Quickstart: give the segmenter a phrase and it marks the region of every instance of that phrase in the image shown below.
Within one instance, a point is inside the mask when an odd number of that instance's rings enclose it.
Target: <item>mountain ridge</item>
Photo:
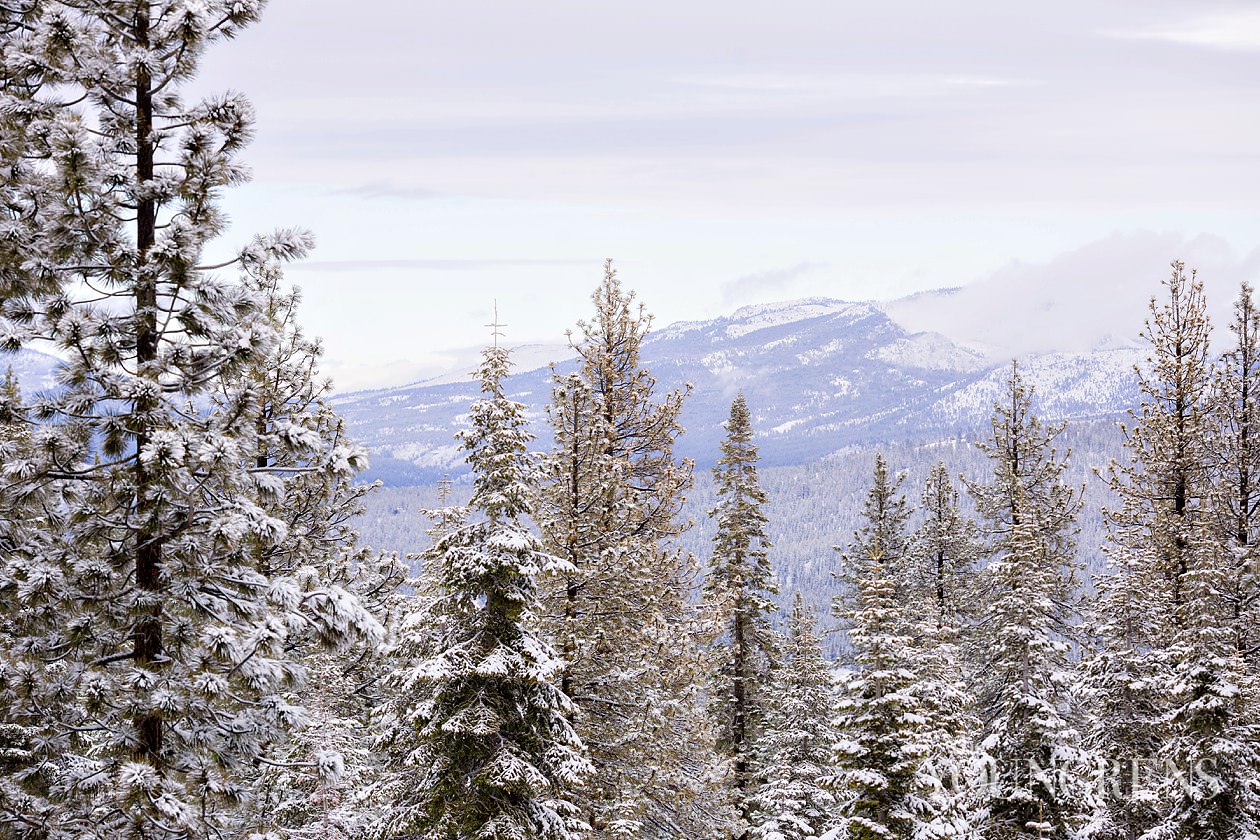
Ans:
[[[653,331],[644,342],[643,359],[663,390],[691,386],[682,421],[687,432],[679,442],[679,452],[706,466],[715,457],[730,400],[742,390],[752,409],[764,464],[801,465],[854,446],[969,438],[987,422],[993,404],[1005,384],[1009,360],[995,361],[993,356],[931,330],[911,332],[888,315],[888,304],[813,297],[745,307],[710,320],[678,322]],[[447,474],[462,475],[462,459],[452,437],[477,390],[472,378],[340,394],[333,399],[351,431],[368,449],[374,463],[368,475],[391,484],[425,484]],[[1040,411],[1049,419],[1103,419],[1121,416],[1136,396],[1131,374],[1141,355],[1138,347],[1113,345],[1086,352],[1029,353],[1021,360],[1026,377],[1041,393]],[[544,407],[550,396],[551,366],[518,369],[508,381],[509,394],[524,403],[541,449],[549,444]],[[555,360],[556,371],[572,370],[572,358]]]

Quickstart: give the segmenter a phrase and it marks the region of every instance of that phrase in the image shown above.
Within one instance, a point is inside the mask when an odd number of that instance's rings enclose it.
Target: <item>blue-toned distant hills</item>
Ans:
[[[676,324],[653,333],[644,348],[644,360],[664,390],[690,383],[694,389],[682,418],[687,431],[679,450],[704,466],[713,462],[732,397],[742,388],[752,408],[764,465],[787,466],[809,463],[846,448],[882,443],[919,443],[975,436],[986,427],[992,406],[1004,387],[1010,361],[989,348],[975,349],[933,332],[910,333],[891,318],[880,304],[814,299],[746,307],[725,318]],[[334,400],[354,436],[370,449],[373,465],[368,476],[392,485],[428,484],[445,474],[460,475],[465,470],[453,436],[478,390],[475,382],[444,380],[340,395]],[[1131,345],[1080,353],[1050,353],[1022,357],[1026,378],[1037,387],[1041,414],[1052,419],[1100,419],[1119,416],[1137,401],[1132,368],[1142,354]],[[509,382],[510,395],[526,404],[541,446],[547,445],[545,407],[551,392],[551,369],[542,367],[518,372]],[[570,370],[573,361],[561,357],[557,369]]]

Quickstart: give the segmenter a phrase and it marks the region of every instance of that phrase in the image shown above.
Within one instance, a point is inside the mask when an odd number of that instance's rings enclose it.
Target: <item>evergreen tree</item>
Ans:
[[[257,546],[258,571],[268,576],[296,574],[326,580],[357,596],[379,622],[387,622],[400,601],[396,591],[407,575],[406,566],[394,554],[375,554],[359,546],[352,522],[362,510],[360,502],[373,485],[356,485],[345,472],[327,468],[332,459],[362,459],[361,450],[348,441],[343,422],[326,402],[332,383],[319,377],[320,342],[306,338],[296,318],[300,296],[296,289],[286,289],[274,265],[262,265],[247,272],[246,282],[258,295],[279,339],[265,357],[245,368],[238,380],[219,385],[225,397],[233,388],[251,389],[259,405],[254,470],[287,476],[267,502],[267,513],[285,523],[285,539]],[[362,831],[372,816],[362,797],[378,763],[372,753],[368,716],[380,700],[379,674],[384,666],[377,643],[330,648],[319,635],[326,628],[311,622],[306,637],[294,632],[288,647],[308,667],[308,686],[303,696],[310,722],[272,757],[253,789],[248,820],[259,830],[282,830],[290,837],[349,837]],[[327,769],[341,766],[335,775]]]
[[[556,374],[549,414],[556,444],[546,460],[547,479],[541,495],[539,522],[549,550],[572,566],[544,580],[546,630],[565,663],[560,685],[583,711],[575,721],[596,773],[578,800],[597,837],[671,837],[707,835],[727,820],[714,801],[716,774],[712,725],[700,711],[703,676],[699,625],[689,598],[697,571],[692,557],[674,546],[685,526],[677,520],[683,493],[692,483],[692,463],[674,458],[673,447],[682,430],[678,420],[686,392],[674,391],[657,400],[655,381],[640,361],[640,351],[652,320],[626,291],[608,262],[603,282],[593,295],[595,318],[578,324],[582,338],[571,341],[579,359],[576,374]]]
[[[909,547],[908,534],[909,509],[901,488],[905,478],[904,474],[890,475],[883,453],[876,452],[871,485],[868,489],[860,515],[861,527],[854,533],[848,550],[838,546],[836,550],[842,553],[842,565],[841,578],[852,584],[865,569],[871,558],[877,554],[889,580],[893,581],[899,603],[908,603],[906,556]]]
[[[958,492],[953,485],[944,462],[938,462],[932,468],[925,483],[920,505],[924,521],[908,540],[905,576],[914,601],[925,612],[925,616],[939,631],[957,634],[976,615],[976,609],[973,601],[976,566],[981,551],[977,527],[959,508]]]
[[[35,400],[36,442],[15,493],[49,487],[54,528],[26,530],[16,554],[31,561],[8,566],[0,587],[24,596],[0,670],[0,706],[6,719],[30,720],[44,792],[0,813],[0,824],[16,836],[187,838],[235,831],[256,770],[307,716],[294,699],[306,676],[287,645],[311,633],[331,644],[377,637],[381,628],[352,595],[319,575],[260,571],[259,553],[287,539],[286,523],[270,513],[292,485],[290,471],[257,467],[259,403],[252,388],[221,386],[267,356],[278,340],[254,290],[220,275],[234,265],[265,272],[307,250],[308,237],[288,231],[257,240],[224,265],[204,266],[203,255],[225,224],[216,204],[220,190],[245,178],[236,156],[251,134],[252,109],[237,95],[186,105],[181,95],[205,49],[256,20],[262,4],[254,0],[30,3],[4,44],[5,90],[5,162],[14,181],[7,183],[0,334],[7,350],[42,341],[60,355],[59,387]],[[363,462],[351,446],[327,454],[307,451],[304,471],[348,478]],[[295,449],[319,446],[303,422],[286,430]]]
[[[1174,673],[1194,666],[1194,649],[1182,643],[1223,616],[1207,592],[1190,593],[1192,581],[1217,577],[1221,557],[1213,527],[1212,456],[1207,432],[1214,411],[1209,324],[1201,281],[1174,262],[1162,304],[1152,297],[1144,337],[1150,346],[1146,363],[1136,371],[1143,402],[1125,432],[1129,464],[1113,464],[1105,476],[1121,502],[1118,508],[1106,511],[1111,576],[1101,581],[1096,621],[1102,649],[1085,668],[1085,694],[1103,699],[1091,723],[1089,744],[1101,766],[1118,768],[1119,781],[1105,786],[1094,822],[1098,833],[1109,836],[1145,836],[1166,824],[1166,816],[1181,793],[1176,771],[1145,781],[1133,769],[1133,763],[1174,761],[1191,751],[1187,741],[1175,749],[1169,741],[1187,733],[1188,720],[1173,713],[1177,699],[1167,688]],[[1212,691],[1207,685],[1194,688],[1188,677],[1179,684],[1181,692]],[[1207,657],[1220,656],[1211,644],[1200,652]],[[1216,615],[1195,615],[1202,608]]]
[[[1260,581],[1260,558],[1256,551],[1257,532],[1260,527],[1260,311],[1256,310],[1252,286],[1243,283],[1234,306],[1234,316],[1230,328],[1234,338],[1233,347],[1222,359],[1214,380],[1214,410],[1207,453],[1212,457],[1213,506],[1220,541],[1233,556],[1234,568],[1224,594],[1228,601],[1237,650],[1253,668],[1260,651]]]
[[[479,375],[484,396],[471,407],[471,427],[460,435],[475,482],[470,508],[484,518],[446,530],[429,550],[434,566],[440,570],[441,601],[436,609],[442,622],[437,655],[416,667],[404,664],[391,675],[390,683],[402,698],[414,698],[407,720],[414,725],[409,737],[401,736],[394,746],[415,781],[394,804],[385,824],[390,836],[458,840],[473,837],[515,839],[579,837],[587,831],[569,797],[590,770],[570,721],[573,705],[552,681],[563,664],[534,630],[539,603],[535,578],[547,570],[564,569],[564,562],[548,554],[528,526],[536,480],[522,405],[506,398],[502,384],[508,373],[508,352],[496,346],[486,351]]]
[[[718,525],[706,585],[706,598],[712,615],[718,616],[723,632],[716,649],[716,677],[713,687],[713,708],[720,727],[719,747],[731,761],[736,802],[745,821],[749,818],[751,760],[760,723],[770,700],[767,692],[771,669],[777,658],[777,636],[769,620],[776,608],[770,597],[778,591],[768,557],[767,518],[761,507],[768,502],[757,475],[758,455],[746,401],[741,393],[732,403],[721,458],[713,471],[719,502],[709,513]]]
[[[1093,803],[1088,823],[1081,835],[1092,840],[1135,840],[1156,824],[1160,814],[1157,791],[1151,783],[1162,742],[1164,710],[1167,704],[1167,673],[1155,668],[1145,641],[1149,612],[1139,584],[1139,570],[1119,557],[1112,560],[1111,572],[1096,580],[1096,591],[1087,626],[1095,644],[1082,664],[1076,692],[1081,707],[1088,710],[1083,742],[1092,768]]]
[[[1079,738],[1072,721],[1067,634],[1073,613],[1074,519],[1079,506],[1077,493],[1062,482],[1067,460],[1060,459],[1052,444],[1063,426],[1046,428],[1032,411],[1032,392],[1014,365],[1005,396],[996,406],[992,421],[993,438],[980,445],[994,467],[991,483],[968,483],[987,526],[991,555],[980,582],[987,609],[974,635],[974,660],[979,668],[977,698],[983,724],[983,752],[992,772],[980,830],[992,840],[1025,837],[1066,838],[1076,821],[1082,793],[1079,784]]]
[[[22,581],[23,568],[35,565],[45,541],[39,537],[60,526],[58,518],[53,514],[55,497],[43,488],[30,486],[23,481],[33,458],[31,428],[26,416],[21,390],[16,376],[10,367],[0,385],[0,555],[5,581]],[[30,714],[9,706],[0,717],[0,807],[6,812],[21,812],[32,806],[32,795],[46,794],[46,780],[38,773],[40,761],[34,747],[38,731]],[[32,616],[20,605],[30,597],[15,586],[10,586],[0,603],[0,680],[13,680],[17,675],[12,667],[5,667],[15,660],[17,651],[8,649],[13,640],[20,639],[29,624],[55,621],[56,615],[48,611]],[[56,579],[41,579],[37,576],[30,583],[37,589],[56,587]],[[39,675],[26,670],[21,679],[38,679]]]
[[[841,836],[857,840],[884,840],[914,837],[916,827],[928,813],[926,797],[931,788],[921,771],[927,752],[920,738],[923,720],[920,704],[914,690],[918,677],[911,668],[911,637],[905,633],[908,622],[876,545],[865,569],[856,577],[857,601],[850,614],[848,632],[857,669],[840,700],[838,759],[835,776],[828,781],[837,798]]]
[[[1230,592],[1236,571],[1232,553],[1218,545],[1190,546],[1191,561],[1185,573],[1179,628],[1170,652],[1177,665],[1171,687],[1170,737],[1161,752],[1162,766],[1172,770],[1164,776],[1164,800],[1171,804],[1157,824],[1143,835],[1144,840],[1221,840],[1260,836],[1260,726],[1256,725],[1254,684],[1247,679],[1241,655],[1237,650],[1230,602],[1221,594]]]
[[[837,711],[835,693],[814,627],[815,619],[798,592],[788,619],[784,661],[773,682],[774,701],[766,711],[764,734],[755,748],[756,786],[751,799],[750,832],[751,840],[806,840],[818,837],[832,824],[837,804],[835,795],[824,782],[832,775],[833,758],[839,738],[832,721]]]
[[[968,836],[974,797],[966,782],[974,757],[973,735],[980,727],[975,712],[975,701],[967,675],[966,642],[973,620],[977,618],[975,568],[980,551],[976,525],[959,511],[958,496],[943,462],[938,462],[930,471],[921,499],[923,522],[910,538],[905,571],[915,623],[914,668],[919,678],[915,690],[923,707],[924,724],[922,738],[926,751],[925,773],[936,782],[928,799],[933,817],[920,836],[933,837]]]

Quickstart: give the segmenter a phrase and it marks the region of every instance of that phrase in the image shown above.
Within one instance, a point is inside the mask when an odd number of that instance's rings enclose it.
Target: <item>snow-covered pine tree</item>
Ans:
[[[1157,757],[1164,771],[1156,778],[1155,797],[1142,798],[1146,839],[1254,836],[1260,829],[1260,754],[1256,749],[1254,690],[1239,649],[1239,627],[1235,614],[1240,584],[1247,584],[1238,564],[1249,549],[1239,543],[1239,504],[1247,505],[1248,447],[1241,438],[1249,410],[1237,379],[1250,365],[1249,304],[1241,304],[1243,334],[1213,388],[1209,321],[1201,282],[1178,261],[1165,283],[1168,295],[1162,305],[1153,300],[1145,337],[1150,344],[1147,370],[1138,371],[1143,403],[1127,441],[1132,463],[1128,468],[1113,467],[1109,475],[1124,504],[1109,517],[1113,556],[1123,568],[1112,589],[1128,586],[1145,607],[1140,634],[1142,676],[1165,685],[1162,743]],[[1113,730],[1141,723],[1131,715],[1117,715]],[[1145,703],[1137,711],[1149,717]]]
[[[958,494],[944,462],[938,462],[932,468],[925,482],[919,509],[923,517],[922,522],[909,538],[906,550],[905,573],[912,600],[930,621],[940,630],[958,633],[977,612],[973,599],[976,569],[981,550],[977,525],[960,511]]]
[[[894,585],[898,602],[903,605],[908,602],[907,575],[904,566],[908,545],[908,524],[910,513],[906,498],[901,490],[906,474],[891,475],[884,455],[877,451],[872,474],[872,483],[867,492],[860,515],[861,526],[854,532],[849,547],[836,546],[835,550],[841,553],[842,561],[839,578],[851,584],[865,571],[873,554],[878,553],[885,575]]]
[[[1149,345],[1146,363],[1135,370],[1142,401],[1125,430],[1128,464],[1112,463],[1105,476],[1119,500],[1119,506],[1105,511],[1110,574],[1099,582],[1093,621],[1101,649],[1083,669],[1082,694],[1095,699],[1087,744],[1100,769],[1115,778],[1103,787],[1093,829],[1103,836],[1137,836],[1157,828],[1176,794],[1170,779],[1161,787],[1154,772],[1135,778],[1133,762],[1152,764],[1165,757],[1164,743],[1171,732],[1169,683],[1177,666],[1173,646],[1185,615],[1187,577],[1198,564],[1194,552],[1216,553],[1211,544],[1212,462],[1208,434],[1213,405],[1210,327],[1201,282],[1178,261],[1165,281],[1166,297],[1162,303],[1153,298],[1143,337]]]
[[[1095,580],[1096,594],[1087,612],[1086,629],[1093,641],[1080,667],[1080,677],[1074,690],[1080,707],[1088,712],[1084,720],[1083,742],[1092,771],[1091,783],[1094,790],[1088,821],[1080,835],[1089,840],[1135,840],[1156,824],[1160,814],[1158,792],[1152,784],[1165,726],[1163,718],[1167,700],[1168,674],[1155,668],[1145,641],[1149,617],[1140,586],[1141,571],[1119,554],[1112,557],[1110,572]]]
[[[709,836],[726,824],[729,816],[719,807],[713,731],[700,696],[704,681],[699,625],[689,598],[697,572],[694,559],[674,546],[685,525],[677,521],[683,493],[692,483],[692,463],[675,457],[672,448],[682,429],[678,421],[686,391],[672,391],[658,398],[656,382],[639,357],[652,320],[623,288],[610,262],[593,297],[595,318],[579,324],[580,338],[571,340],[579,362],[576,374],[556,375],[549,413],[556,445],[546,458],[546,481],[540,500],[539,521],[548,549],[573,567],[544,581],[546,632],[566,664],[560,680],[564,690],[584,711],[575,722],[597,774],[578,799],[597,838],[680,837]]]
[[[1201,282],[1178,261],[1164,282],[1168,298],[1161,304],[1153,297],[1143,338],[1150,344],[1146,364],[1136,370],[1142,403],[1125,432],[1129,464],[1113,464],[1106,475],[1122,506],[1107,512],[1110,555],[1133,569],[1132,584],[1139,587],[1149,615],[1144,645],[1157,649],[1168,646],[1174,636],[1185,599],[1184,578],[1192,564],[1190,551],[1209,542],[1198,533],[1208,526],[1213,456],[1209,452],[1208,424],[1213,408],[1210,326]]]
[[[362,450],[347,439],[343,422],[326,402],[332,383],[318,375],[322,344],[305,336],[297,317],[300,295],[296,289],[286,288],[275,264],[251,266],[244,281],[258,295],[279,339],[268,354],[241,371],[240,381],[223,381],[218,391],[226,397],[234,388],[251,389],[260,408],[254,421],[257,432],[254,468],[275,475],[274,492],[264,500],[268,514],[286,523],[284,540],[258,546],[259,571],[268,576],[282,574],[326,581],[354,595],[383,624],[400,600],[397,591],[409,571],[396,554],[376,554],[360,547],[352,524],[371,485],[355,485],[349,472],[336,466],[339,462],[362,463]],[[254,787],[249,808],[249,823],[260,832],[281,831],[292,838],[342,838],[361,834],[373,815],[362,799],[376,767],[368,716],[380,700],[379,676],[384,665],[375,634],[366,645],[330,646],[319,636],[328,629],[313,621],[305,634],[294,632],[288,646],[310,671],[302,697],[311,721],[272,757]],[[335,779],[320,771],[334,760],[340,754],[343,769]]]
[[[976,524],[960,512],[957,492],[942,461],[930,470],[921,498],[922,523],[910,538],[906,553],[905,572],[913,619],[915,671],[919,677],[915,690],[923,706],[924,725],[922,738],[926,751],[925,771],[937,784],[928,798],[934,818],[921,833],[921,837],[956,837],[969,835],[969,814],[975,798],[967,782],[974,756],[974,735],[979,729],[965,655],[967,636],[979,611],[974,601],[976,569],[980,549]]]
[[[44,578],[39,574],[40,536],[61,527],[58,520],[49,513],[54,496],[43,487],[32,487],[21,480],[32,460],[32,438],[17,377],[10,367],[0,383],[0,566],[2,579],[13,584],[0,591],[0,686],[16,679],[38,678],[28,670],[18,671],[11,666],[21,655],[9,646],[22,637],[29,624],[54,621],[56,616],[45,612],[33,616],[21,604],[26,599],[15,583],[24,579],[23,568],[36,569],[30,584],[34,588],[56,586],[56,578]],[[29,725],[31,718],[28,710],[6,705],[0,707],[0,809],[10,812],[26,810],[32,794],[46,794],[46,780],[38,774],[39,759],[34,750],[38,729]]]
[[[848,632],[856,668],[841,697],[837,727],[840,732],[835,773],[826,783],[838,800],[837,824],[827,836],[852,840],[885,840],[915,837],[917,827],[931,820],[927,799],[931,786],[922,773],[927,750],[921,739],[923,719],[915,688],[918,677],[913,670],[912,637],[907,633],[908,619],[897,598],[896,587],[880,554],[878,543],[873,543],[867,565],[856,574],[856,602],[848,610]]]
[[[835,691],[816,631],[814,615],[797,592],[787,622],[787,637],[784,647],[784,658],[772,685],[773,703],[767,708],[763,733],[754,750],[755,788],[752,793],[749,837],[753,840],[809,840],[823,834],[835,818],[836,797],[824,782],[833,775],[833,761],[839,738],[833,723],[837,711]]]
[[[259,552],[286,539],[286,525],[269,512],[287,487],[286,472],[257,467],[259,403],[253,388],[219,388],[268,355],[277,339],[255,291],[219,275],[237,263],[250,271],[300,256],[310,245],[307,236],[287,231],[252,242],[237,257],[209,267],[202,260],[225,221],[216,204],[220,190],[245,178],[236,156],[251,134],[252,109],[235,94],[186,105],[181,95],[205,49],[256,20],[262,5],[258,0],[30,3],[22,25],[5,37],[5,76],[25,81],[5,86],[5,140],[21,145],[4,153],[15,182],[9,186],[0,306],[0,342],[6,350],[41,343],[62,356],[58,387],[35,399],[32,459],[22,488],[54,487],[61,524],[41,536],[37,563],[24,564],[0,583],[23,594],[21,622],[4,659],[0,695],[5,716],[26,715],[39,729],[35,744],[48,794],[0,814],[5,831],[17,836],[188,838],[235,832],[256,769],[306,716],[291,698],[305,675],[288,650],[289,640],[312,631],[330,643],[380,632],[355,598],[316,575],[260,572]],[[342,452],[319,468],[348,477],[358,461]],[[20,132],[8,117],[21,114]]]
[[[539,602],[536,578],[545,572],[563,571],[567,563],[547,553],[528,525],[536,489],[536,467],[526,448],[529,439],[523,406],[504,395],[503,383],[509,372],[509,353],[497,343],[485,352],[479,374],[483,396],[471,408],[470,428],[460,434],[475,485],[469,507],[479,517],[443,533],[429,551],[440,574],[440,601],[435,610],[441,621],[437,655],[417,666],[405,662],[389,676],[395,704],[414,701],[403,720],[413,725],[410,734],[400,730],[392,748],[412,774],[413,785],[401,787],[385,823],[386,836],[450,840],[481,838],[558,840],[581,837],[589,831],[570,798],[591,770],[570,720],[574,707],[554,682],[563,664],[535,630]]]
[[[992,772],[979,827],[985,838],[1067,838],[1078,819],[1081,804],[1079,736],[1073,724],[1070,685],[1069,645],[1065,639],[1074,610],[1075,519],[1080,495],[1062,482],[1067,460],[1060,458],[1053,444],[1063,426],[1045,427],[1032,410],[1032,391],[1013,364],[1005,397],[996,404],[990,440],[979,445],[992,462],[993,478],[989,483],[967,482],[988,531],[991,559],[979,580],[986,611],[972,636],[973,658],[978,668],[977,697],[984,738],[981,747]]]
[[[1254,672],[1260,653],[1260,554],[1256,553],[1260,523],[1260,312],[1256,308],[1252,286],[1243,282],[1236,300],[1230,329],[1234,337],[1233,346],[1221,360],[1214,378],[1214,408],[1207,451],[1212,457],[1213,495],[1212,502],[1220,541],[1234,557],[1234,571],[1225,594],[1230,608],[1236,647]]]
[[[1173,702],[1169,717],[1169,737],[1160,754],[1162,768],[1172,769],[1164,774],[1162,799],[1170,804],[1154,826],[1143,835],[1143,840],[1208,840],[1260,837],[1260,729],[1255,716],[1255,689],[1237,649],[1231,605],[1228,599],[1237,571],[1231,545],[1188,546],[1189,563],[1184,574],[1178,631],[1170,651],[1176,669],[1170,692]]]
[[[718,502],[709,513],[717,526],[705,587],[705,601],[709,617],[722,628],[714,652],[715,675],[712,685],[712,708],[719,725],[719,750],[730,761],[734,801],[746,823],[749,818],[750,776],[758,731],[768,705],[773,702],[768,690],[773,666],[778,658],[778,636],[769,618],[777,609],[771,598],[778,590],[768,556],[767,518],[762,508],[768,501],[757,474],[758,453],[746,399],[740,393],[732,403],[721,450],[722,455],[713,471]]]

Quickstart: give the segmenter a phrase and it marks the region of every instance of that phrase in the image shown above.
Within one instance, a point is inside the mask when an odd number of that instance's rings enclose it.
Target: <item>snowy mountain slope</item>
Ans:
[[[693,389],[682,418],[687,431],[679,449],[702,465],[712,463],[732,397],[742,389],[753,411],[766,466],[807,464],[847,447],[897,441],[920,442],[971,435],[985,426],[993,403],[1005,383],[1008,362],[988,361],[982,353],[933,332],[911,333],[887,315],[882,305],[815,299],[742,308],[731,315],[707,321],[679,323],[656,331],[645,344],[644,358],[663,390],[690,384]],[[373,454],[372,476],[393,484],[428,483],[444,473],[462,474],[461,460],[452,438],[477,390],[468,378],[341,395],[335,401],[353,433]],[[1138,351],[1123,347],[1090,353],[1033,355],[1025,359],[1026,374],[1044,396],[1041,410],[1051,418],[1106,418],[1120,415],[1134,400],[1131,371]],[[523,370],[509,380],[512,395],[526,404],[541,446],[546,446],[545,406],[550,394],[550,369]],[[562,360],[557,369],[569,370],[573,362]]]
[[[22,388],[28,393],[49,388],[55,384],[54,377],[58,359],[50,355],[30,350],[21,350],[15,353],[0,352],[0,375],[11,368],[15,373]]]

